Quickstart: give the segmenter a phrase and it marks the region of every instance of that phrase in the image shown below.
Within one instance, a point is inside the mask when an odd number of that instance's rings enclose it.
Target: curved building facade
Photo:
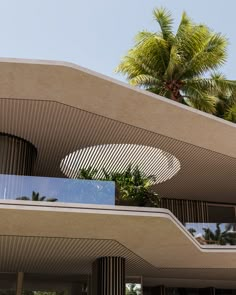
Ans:
[[[8,134],[0,133],[0,174],[4,174],[27,175],[32,175],[34,162],[35,162],[37,154],[36,148],[30,143],[21,138]]]
[[[140,90],[69,63],[1,59],[0,64],[0,196],[0,293],[32,294],[36,291],[52,292],[56,294],[123,295],[133,288],[137,294],[151,295],[156,294],[174,295],[179,294],[236,294],[236,234],[236,202],[235,198],[236,184],[234,172],[236,168],[235,125],[159,96]],[[161,195],[160,208],[121,206],[116,205],[116,184],[110,180],[103,181],[103,171],[121,173],[130,165],[138,167],[147,175],[153,175],[152,190]],[[98,171],[94,180],[78,179],[81,169],[90,169]]]

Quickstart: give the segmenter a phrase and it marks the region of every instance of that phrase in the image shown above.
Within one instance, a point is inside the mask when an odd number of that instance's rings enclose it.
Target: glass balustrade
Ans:
[[[184,224],[186,228],[196,239],[200,244],[205,245],[213,245],[224,246],[235,245],[236,247],[236,223],[186,223]]]
[[[73,179],[27,176],[21,176],[0,174],[0,199],[9,200],[18,200],[49,201],[54,201],[70,203],[92,204],[111,205],[115,205],[115,183],[111,181],[101,181],[89,180]]]

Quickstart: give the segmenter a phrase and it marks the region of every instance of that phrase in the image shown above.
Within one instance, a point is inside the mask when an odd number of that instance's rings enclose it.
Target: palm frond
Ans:
[[[228,80],[223,77],[225,76],[221,76],[217,75],[219,76],[213,76],[209,78],[201,77],[200,77],[189,79],[184,80],[184,85],[183,89],[190,87],[192,87],[196,88],[201,91],[205,91],[209,93],[213,94],[216,96],[220,96],[220,94],[223,94],[228,96],[232,96],[234,91],[236,94],[236,81]]]
[[[164,97],[166,98],[170,98],[171,96],[171,94],[169,90],[167,89],[162,85],[161,86],[161,87],[154,86],[146,88],[147,91],[151,92]]]
[[[207,29],[203,27],[199,27],[201,28],[194,33],[193,31],[189,37],[188,35],[188,40],[186,40],[189,45],[185,47],[185,53],[188,49],[189,55],[185,59],[184,65],[182,70],[178,78],[182,78],[182,79],[194,77],[194,76],[203,74],[209,71],[214,71],[224,64],[226,60],[227,54],[226,47],[227,49],[227,41],[225,37],[220,34],[216,34]],[[187,36],[187,34],[184,35]]]
[[[156,36],[158,36],[156,33],[147,31],[148,30],[145,30],[138,32],[135,37],[134,40],[135,38],[135,46],[137,46],[147,41],[147,40]],[[159,37],[161,41],[162,38],[160,35],[160,37]]]
[[[30,198],[26,196],[21,196],[23,197],[17,197],[16,200],[30,200]]]
[[[159,8],[161,9],[154,9],[153,12],[154,19],[157,21],[160,27],[163,39],[167,40],[171,37],[173,36],[172,30],[173,20],[170,12],[164,8]]]
[[[210,95],[206,92],[202,91],[199,89],[192,87],[189,86],[186,90],[183,96],[185,101],[187,104],[188,105],[197,109],[208,113],[214,114],[216,110],[216,97]]]
[[[181,69],[181,68],[186,57],[185,49],[190,44],[187,42],[187,38],[188,40],[190,33],[185,39],[186,32],[188,32],[193,26],[193,24],[191,20],[184,11],[182,15],[181,21],[176,34],[171,43],[171,47],[170,54],[169,63],[166,69],[165,75],[164,76],[168,79],[174,79],[176,74],[177,76]]]
[[[227,96],[234,96],[236,93],[236,81],[234,80],[228,80],[224,75],[217,73],[213,73],[211,77],[212,80],[214,80],[217,90],[224,94],[224,95],[227,94]]]
[[[156,35],[151,34],[150,36],[146,38],[141,42],[135,45],[135,47],[128,51],[128,55],[124,56],[121,62],[115,70],[115,72],[123,73],[127,78],[129,80],[140,74],[145,74],[150,75],[156,78],[162,76],[165,71],[169,59],[168,44],[163,39]]]
[[[130,84],[136,86],[144,86],[142,87],[146,88],[154,86],[161,86],[161,81],[158,79],[154,77],[149,75],[148,75],[143,74],[139,75],[130,80]]]
[[[37,194],[34,190],[32,193],[32,201],[38,201],[39,199],[39,195],[38,191]]]
[[[81,168],[78,173],[77,178],[82,179],[89,179],[91,180],[96,178],[96,175],[98,171],[97,169],[93,169],[91,166],[87,168]]]
[[[228,108],[225,112],[224,118],[229,121],[236,123],[236,104],[231,105],[233,106],[228,107]]]
[[[193,22],[190,17],[189,17],[185,11],[182,14],[180,24],[178,28],[178,30],[176,34],[177,38],[178,36],[178,35],[181,31],[182,30],[189,26],[192,26]]]
[[[55,198],[47,198],[46,201],[49,202],[55,202],[59,199]]]

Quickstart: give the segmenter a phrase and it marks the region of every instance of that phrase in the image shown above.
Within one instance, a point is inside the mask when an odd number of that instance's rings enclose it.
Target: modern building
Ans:
[[[143,295],[162,294],[236,294],[236,247],[228,242],[221,243],[219,238],[214,244],[203,238],[204,228],[214,231],[219,223],[218,232],[230,224],[231,229],[226,236],[234,238],[236,195],[236,128],[234,124],[150,93],[137,89],[69,63],[1,59],[0,64],[0,284],[0,294],[38,294],[32,291],[56,292],[60,294],[124,295],[126,282],[140,284]],[[144,173],[157,177],[152,187],[161,197],[161,208],[119,206],[115,205],[115,185],[112,181],[76,180],[79,169],[93,167],[101,174],[103,168],[109,171],[121,171],[131,163],[137,165]],[[56,198],[58,202],[47,202],[47,198]],[[33,193],[33,199],[46,198],[38,202],[30,200]],[[195,236],[189,232],[189,228],[196,229]]]

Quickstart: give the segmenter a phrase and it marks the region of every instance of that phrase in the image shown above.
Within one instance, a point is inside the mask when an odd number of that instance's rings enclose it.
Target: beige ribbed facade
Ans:
[[[236,177],[236,148],[235,125],[217,118],[150,93],[139,90],[82,68],[71,64],[55,62],[40,62],[20,60],[0,60],[0,152],[0,162],[9,162],[13,170],[0,168],[0,173],[21,174],[30,174],[34,176],[66,178],[75,177],[80,168],[94,165],[100,170],[108,159],[113,159],[108,163],[111,171],[121,171],[129,162],[128,153],[132,150],[134,160],[132,164],[145,167],[147,175],[154,174],[158,180],[153,182],[153,188],[161,197],[161,208],[150,208],[63,203],[37,202],[14,200],[3,200],[5,196],[0,196],[0,274],[5,275],[19,273],[29,286],[28,278],[34,281],[34,276],[45,274],[59,278],[68,277],[87,277],[88,282],[96,286],[94,294],[124,295],[124,277],[140,277],[144,285],[164,295],[167,287],[190,287],[201,288],[210,294],[218,288],[236,288],[236,246],[201,245],[182,225],[189,222],[209,222],[208,203],[219,203],[235,205]],[[19,169],[14,168],[15,159],[19,160]],[[75,295],[78,286],[73,286]],[[114,287],[116,291],[106,291]],[[97,280],[104,285],[96,284]],[[13,153],[9,153],[9,145]],[[83,293],[87,289],[83,286]],[[98,278],[93,280],[92,275]]]
[[[235,125],[215,117],[149,93],[141,91],[74,65],[63,63],[54,63],[14,60],[0,60],[0,104],[1,132],[17,136],[33,144],[37,150],[37,158],[33,173],[39,176],[65,177],[62,171],[62,161],[69,154],[87,147],[110,144],[130,144],[144,147],[143,152],[137,152],[137,159],[134,164],[143,165],[150,155],[145,151],[145,147],[153,147],[161,150],[176,157],[180,163],[180,168],[172,178],[156,185],[155,189],[161,196],[172,199],[186,199],[227,203],[235,203],[236,183],[234,173],[236,168],[235,135]],[[157,175],[161,174],[163,163],[161,158],[153,162],[152,169],[146,173],[156,171]],[[90,154],[82,165],[90,165],[89,159],[95,159],[97,154]],[[115,160],[112,169],[116,170],[119,165]],[[106,161],[105,153],[100,161]],[[75,167],[79,162],[77,158],[74,162]]]

